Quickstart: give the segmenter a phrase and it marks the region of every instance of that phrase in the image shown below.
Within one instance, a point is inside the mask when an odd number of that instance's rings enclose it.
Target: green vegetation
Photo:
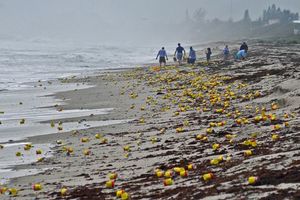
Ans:
[[[208,20],[205,19],[206,13],[202,8],[198,9],[194,14],[193,17],[185,27],[187,32],[192,38],[192,40],[196,40],[200,38],[205,41],[210,40],[215,40],[216,38],[220,40],[236,39],[245,38],[271,38],[273,37],[288,38],[281,41],[293,43],[299,43],[299,38],[288,39],[294,34],[294,26],[292,22],[299,19],[299,13],[292,13],[291,11],[277,7],[274,4],[263,11],[261,17],[256,20],[252,20],[249,10],[245,10],[244,15],[242,19],[238,21],[228,20],[226,21],[218,19]],[[190,34],[192,32],[196,33],[193,35]]]

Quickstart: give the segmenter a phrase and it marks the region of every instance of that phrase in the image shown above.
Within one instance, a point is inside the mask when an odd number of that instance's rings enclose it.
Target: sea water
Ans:
[[[22,175],[30,174],[39,172],[34,169],[18,171],[12,171],[13,166],[23,164],[27,164],[36,161],[36,155],[31,153],[26,153],[21,157],[16,157],[15,152],[23,148],[24,144],[17,141],[33,136],[56,133],[58,129],[50,127],[49,123],[40,123],[45,121],[73,117],[80,117],[84,116],[106,114],[113,111],[113,108],[99,109],[87,110],[89,109],[70,110],[59,112],[52,106],[56,104],[65,104],[61,99],[55,99],[50,95],[58,92],[91,87],[91,85],[65,84],[61,84],[55,79],[72,76],[83,76],[101,70],[126,68],[139,66],[143,63],[151,63],[155,57],[156,50],[150,47],[116,46],[112,46],[97,44],[80,45],[76,43],[61,43],[45,41],[6,41],[0,40],[0,144],[4,144],[4,149],[0,150],[0,180]],[[86,121],[83,123],[64,123],[64,131],[68,131],[119,123],[124,123],[128,119],[124,119],[125,121],[120,120],[101,122]],[[51,144],[36,144],[47,153],[41,156],[51,156]],[[25,124],[20,124],[21,119],[25,119]]]

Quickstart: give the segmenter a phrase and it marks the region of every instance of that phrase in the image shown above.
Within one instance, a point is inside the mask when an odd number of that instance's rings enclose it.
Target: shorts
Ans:
[[[188,63],[191,64],[195,64],[196,59],[194,58],[188,58]]]
[[[229,54],[224,54],[224,58],[226,61],[229,57]]]
[[[165,57],[159,57],[159,63],[166,63],[166,61]]]
[[[177,59],[178,61],[182,61],[183,55],[183,53],[177,53]]]

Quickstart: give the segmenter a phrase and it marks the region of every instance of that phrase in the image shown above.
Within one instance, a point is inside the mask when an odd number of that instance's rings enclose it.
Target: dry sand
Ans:
[[[54,145],[54,156],[29,166],[21,166],[17,168],[28,168],[49,169],[40,174],[13,179],[7,187],[16,187],[19,191],[17,199],[116,199],[116,189],[122,189],[129,193],[132,199],[288,199],[300,199],[300,147],[299,143],[300,133],[299,123],[300,87],[300,50],[298,45],[281,46],[253,43],[249,57],[245,61],[225,63],[216,58],[209,66],[202,62],[198,63],[196,67],[187,66],[177,67],[170,66],[160,69],[151,67],[128,70],[121,72],[111,72],[83,78],[69,78],[67,82],[82,82],[96,86],[92,88],[66,92],[56,94],[57,98],[67,99],[63,109],[86,108],[116,108],[110,115],[91,116],[84,118],[73,118],[62,121],[107,120],[131,120],[130,122],[117,125],[95,128],[69,133],[62,133],[30,138],[34,143],[45,143],[51,141]],[[184,179],[175,173],[173,178],[174,184],[170,186],[163,186],[164,178],[158,178],[155,174],[154,169],[165,171],[175,167],[184,167],[188,174]],[[105,184],[111,171],[118,174],[114,189],[105,188]],[[227,122],[211,129],[213,133],[207,133],[210,122]],[[40,191],[33,191],[31,186],[39,182],[44,188]],[[202,175],[206,173],[213,173],[213,179],[204,182]],[[248,182],[248,176],[255,176],[259,179],[252,186]],[[69,155],[64,151],[65,147],[72,147],[75,151]],[[59,192],[62,187],[69,189],[65,196],[61,196]],[[92,155],[83,155],[83,149],[89,149]],[[244,155],[245,150],[252,150],[253,155],[249,156]],[[193,164],[194,170],[187,170],[187,164]],[[212,144],[220,144],[220,148],[213,150]],[[132,151],[127,152],[123,149],[127,144]],[[210,163],[212,159],[219,160],[215,166]],[[98,139],[94,138],[98,132],[104,137]],[[83,137],[89,138],[88,142],[80,142]],[[257,115],[265,118],[255,122]],[[280,125],[280,129],[274,131],[274,125]],[[274,134],[280,137],[275,140],[271,140]],[[60,145],[56,144],[57,139],[64,142]],[[1,195],[0,198],[9,199],[9,196]],[[198,138],[207,136],[207,141]],[[108,139],[107,143],[103,143],[103,138]],[[222,154],[223,160],[217,159]]]

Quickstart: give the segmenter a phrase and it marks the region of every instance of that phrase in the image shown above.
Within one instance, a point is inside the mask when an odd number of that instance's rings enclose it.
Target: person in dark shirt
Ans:
[[[246,42],[243,42],[242,46],[241,44],[240,50],[245,50],[245,53],[249,52],[248,51],[248,44],[247,46]]]
[[[159,60],[160,66],[161,66],[163,62],[165,67],[166,63],[166,60],[168,60],[168,57],[164,47],[162,47],[162,48],[158,53],[156,59],[156,61],[159,56]]]
[[[205,51],[206,55],[206,57],[208,64],[211,58],[211,54],[212,54],[211,48],[207,48],[206,53]]]
[[[183,55],[184,57],[186,53],[184,48],[182,47],[180,43],[178,43],[178,46],[175,51],[174,56],[177,60],[179,64],[180,66],[181,64],[183,59]]]
[[[188,63],[194,65],[196,60],[196,51],[192,48],[194,47],[190,47],[190,50],[188,59]]]

